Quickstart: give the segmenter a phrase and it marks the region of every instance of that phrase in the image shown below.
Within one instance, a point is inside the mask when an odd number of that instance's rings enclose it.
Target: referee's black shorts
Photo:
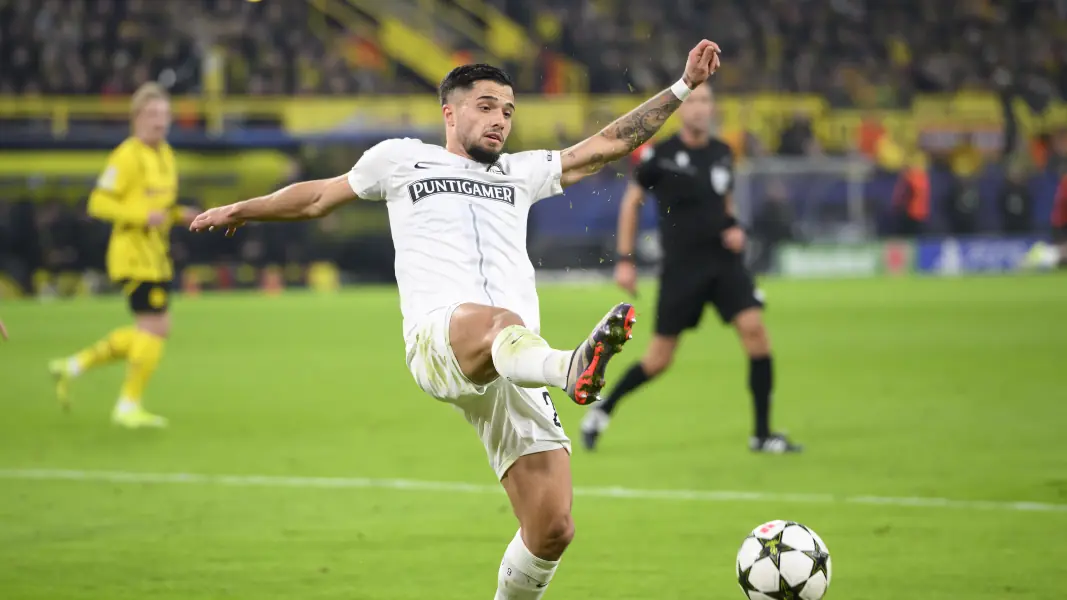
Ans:
[[[739,258],[697,267],[690,265],[666,264],[661,275],[657,310],[656,333],[665,336],[677,336],[686,330],[697,326],[701,319],[706,304],[714,306],[724,324],[732,323],[737,315],[747,309],[763,307],[762,296],[756,288],[754,280]]]
[[[167,312],[169,306],[170,294],[172,285],[171,281],[153,282],[129,280],[123,282],[123,290],[127,297],[129,309],[134,314],[161,314]]]

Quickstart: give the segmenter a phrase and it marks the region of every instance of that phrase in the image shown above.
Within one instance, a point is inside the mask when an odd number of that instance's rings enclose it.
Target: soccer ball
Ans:
[[[748,600],[821,600],[828,589],[831,577],[831,558],[826,545],[816,533],[804,525],[790,521],[776,520],[758,526],[743,542],[737,556],[736,570],[739,583]]]

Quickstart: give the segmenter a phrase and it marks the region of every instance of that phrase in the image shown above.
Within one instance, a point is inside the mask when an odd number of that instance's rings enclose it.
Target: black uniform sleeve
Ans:
[[[653,146],[648,146],[642,151],[637,164],[634,169],[634,180],[643,188],[650,190],[658,184],[661,174],[655,159],[656,148]]]

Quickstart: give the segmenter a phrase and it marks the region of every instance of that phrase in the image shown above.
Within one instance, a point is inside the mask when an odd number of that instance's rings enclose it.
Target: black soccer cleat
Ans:
[[[605,385],[604,374],[611,357],[620,352],[627,341],[632,338],[632,328],[636,320],[635,311],[632,305],[627,303],[620,303],[613,308],[598,324],[591,334],[573,353],[567,377],[566,393],[578,405],[587,405],[599,400],[599,394]]]
[[[799,453],[803,451],[803,446],[793,442],[784,434],[775,433],[765,437],[758,437],[754,436],[750,438],[750,450],[761,453],[776,454]]]

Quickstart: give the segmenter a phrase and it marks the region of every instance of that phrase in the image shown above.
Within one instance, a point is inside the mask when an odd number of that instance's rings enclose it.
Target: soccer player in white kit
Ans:
[[[574,351],[554,350],[539,334],[539,309],[533,268],[525,246],[529,207],[634,151],[655,134],[693,89],[706,81],[719,65],[719,46],[705,39],[690,51],[683,78],[591,137],[563,151],[502,152],[516,111],[512,82],[503,71],[486,64],[456,67],[440,85],[447,140],[444,148],[412,139],[390,139],[368,150],[349,173],[334,178],[296,183],[270,195],[212,209],[198,216],[191,225],[193,232],[223,228],[228,236],[246,222],[320,218],[342,204],[357,199],[386,202],[396,254],[395,269],[400,296],[408,367],[419,386],[430,396],[454,405],[478,431],[493,467],[512,504],[520,528],[506,550],[499,570],[496,600],[534,600],[541,598],[574,534],[569,444],[545,386],[561,387],[579,405],[597,401],[607,363],[629,337],[635,314],[630,304],[617,304]]]

